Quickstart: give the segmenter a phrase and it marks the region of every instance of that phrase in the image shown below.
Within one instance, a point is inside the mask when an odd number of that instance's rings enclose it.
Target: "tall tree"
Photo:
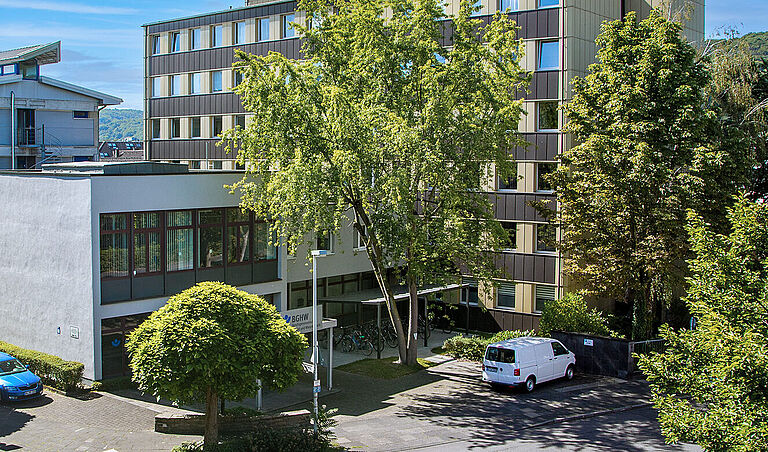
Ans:
[[[491,202],[481,191],[481,181],[494,165],[502,176],[511,172],[508,150],[522,141],[516,131],[523,110],[514,93],[527,87],[527,77],[519,64],[523,49],[514,24],[506,15],[497,15],[490,24],[481,28],[479,20],[470,18],[475,9],[463,0],[459,14],[448,23],[437,0],[351,0],[347,1],[301,0],[298,7],[311,17],[312,28],[295,25],[305,36],[304,61],[292,61],[274,52],[262,57],[240,53],[236,69],[244,73],[244,82],[236,88],[246,108],[255,118],[245,129],[233,129],[224,136],[229,148],[239,150],[239,161],[249,163],[250,172],[238,186],[243,192],[242,205],[275,219],[275,227],[291,249],[307,235],[351,225],[363,240],[398,339],[401,363],[416,363],[418,303],[418,284],[456,279],[460,266],[484,279],[496,271],[485,250],[499,249],[506,234],[494,219]],[[407,335],[394,299],[394,281],[388,277],[388,268],[401,267],[409,294]],[[452,27],[452,47],[442,47],[442,27]]]
[[[686,301],[696,321],[696,329],[675,331],[667,327],[662,328],[662,337],[666,340],[667,350],[662,354],[654,354],[641,358],[639,364],[651,384],[653,402],[659,411],[659,419],[663,433],[670,442],[685,441],[694,442],[711,451],[765,451],[768,447],[768,324],[768,204],[750,202],[744,197],[735,204],[729,216],[732,229],[729,235],[716,234],[699,216],[693,215],[688,229],[695,257],[691,264],[692,275]]]
[[[131,359],[132,379],[138,383],[140,389],[154,395],[183,403],[206,403],[205,446],[214,445],[218,442],[218,402],[221,397],[230,400],[238,400],[255,395],[259,388],[259,380],[269,388],[282,389],[293,386],[302,370],[302,359],[308,343],[303,335],[285,322],[275,308],[258,296],[244,292],[218,282],[203,282],[170,298],[167,304],[154,313],[131,333],[126,343]]]
[[[653,11],[646,20],[638,21],[633,12],[622,21],[605,22],[598,38],[598,62],[590,67],[588,76],[573,80],[573,100],[564,106],[568,121],[565,128],[578,144],[562,154],[560,166],[551,178],[561,206],[554,218],[561,226],[562,234],[559,246],[566,256],[565,268],[576,284],[596,296],[618,300],[631,309],[631,326],[624,326],[636,339],[652,335],[653,323],[660,324],[661,307],[682,282],[688,250],[685,232],[686,210],[695,209],[712,218],[722,215],[732,196],[744,180],[742,155],[719,146],[721,136],[712,111],[707,107],[704,89],[709,81],[705,65],[697,56],[696,49],[681,36],[681,26]]]

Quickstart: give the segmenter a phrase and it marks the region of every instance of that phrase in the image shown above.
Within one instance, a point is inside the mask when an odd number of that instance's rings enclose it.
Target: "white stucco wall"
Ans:
[[[84,177],[63,179],[55,177],[1,174],[0,179],[0,197],[3,207],[0,217],[0,339],[27,348],[52,354],[85,364],[85,377],[93,378],[94,363],[92,307],[93,303],[90,192],[90,178]],[[79,339],[70,338],[70,326],[79,328]]]

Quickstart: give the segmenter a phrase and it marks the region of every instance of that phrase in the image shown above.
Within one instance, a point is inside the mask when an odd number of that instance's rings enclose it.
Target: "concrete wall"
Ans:
[[[73,146],[98,146],[94,141],[94,128],[97,124],[94,118],[80,119],[75,119],[72,110],[59,111],[39,110],[35,112],[35,127],[40,127],[45,126],[45,142],[51,151],[56,145]]]
[[[85,364],[85,376],[93,379],[94,365],[92,307],[93,303],[91,214],[90,209],[90,181],[87,177],[64,180],[59,177],[0,175],[0,198],[3,202],[3,212],[0,219],[0,339],[27,348],[49,353]],[[79,339],[70,338],[70,327],[79,328]]]

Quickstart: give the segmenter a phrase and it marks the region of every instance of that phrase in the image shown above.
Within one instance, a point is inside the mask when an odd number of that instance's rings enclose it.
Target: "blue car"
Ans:
[[[24,365],[11,355],[0,352],[0,401],[14,401],[30,399],[41,396],[43,389],[43,385],[39,377],[28,370]]]

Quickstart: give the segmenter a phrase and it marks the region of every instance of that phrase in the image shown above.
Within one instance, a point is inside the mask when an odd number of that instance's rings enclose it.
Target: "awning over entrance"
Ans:
[[[367,305],[379,305],[385,303],[385,298],[380,288],[375,288],[366,290],[331,296],[319,297],[319,302],[346,303],[359,303]],[[419,296],[422,296],[435,293],[459,289],[466,285],[461,284],[450,284],[446,285],[430,285],[422,286],[417,292]],[[394,297],[396,301],[408,299],[409,295],[407,287],[404,284],[393,287]]]

